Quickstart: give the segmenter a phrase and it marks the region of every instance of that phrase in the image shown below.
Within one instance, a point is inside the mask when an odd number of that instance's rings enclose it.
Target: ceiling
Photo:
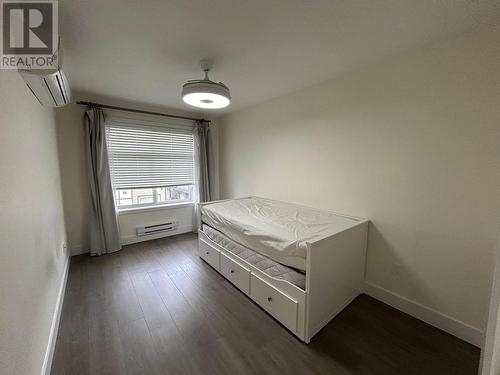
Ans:
[[[179,109],[192,110],[180,100],[180,89],[185,80],[203,77],[197,62],[203,58],[211,58],[216,62],[210,78],[225,83],[230,87],[234,101],[230,107],[217,113],[243,108],[307,86],[368,64],[396,52],[444,38],[498,21],[500,17],[500,2],[496,0],[249,0],[161,0],[154,1],[121,0],[60,0],[60,31],[64,45],[64,67],[74,91]]]

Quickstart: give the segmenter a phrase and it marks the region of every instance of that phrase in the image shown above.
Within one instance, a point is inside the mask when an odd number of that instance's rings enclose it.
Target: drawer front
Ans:
[[[221,253],[221,272],[226,278],[243,292],[248,295],[250,294],[250,271],[238,263],[229,258],[225,254]]]
[[[251,277],[251,298],[285,326],[292,331],[296,333],[297,325],[297,315],[298,303],[263,280],[254,274],[252,272]]]
[[[207,244],[204,241],[200,240],[199,243],[199,256],[204,260],[210,265],[218,271],[220,271],[220,252]]]

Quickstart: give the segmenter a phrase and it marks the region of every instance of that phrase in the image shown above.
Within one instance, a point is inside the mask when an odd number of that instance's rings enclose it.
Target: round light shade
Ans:
[[[183,101],[188,104],[195,107],[209,109],[214,109],[223,108],[229,105],[231,100],[229,88],[222,83],[218,83],[208,80],[201,80],[189,82],[183,85],[182,96]]]

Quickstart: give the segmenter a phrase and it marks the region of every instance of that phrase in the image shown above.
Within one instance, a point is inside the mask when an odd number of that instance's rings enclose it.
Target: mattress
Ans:
[[[251,264],[266,274],[274,278],[284,280],[304,290],[305,290],[305,274],[301,273],[296,270],[278,263],[277,262],[241,245],[230,239],[215,229],[207,225],[203,224],[202,229],[205,234],[213,241],[228,251]]]
[[[238,243],[250,249],[258,252],[282,264],[305,271],[307,251],[310,246],[316,242],[340,232],[357,224],[363,220],[344,216],[326,211],[258,197],[250,197],[223,201],[218,201],[201,206],[201,220]]]

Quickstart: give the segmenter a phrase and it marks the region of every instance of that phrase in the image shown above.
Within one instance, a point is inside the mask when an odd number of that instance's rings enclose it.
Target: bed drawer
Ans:
[[[202,240],[200,240],[199,243],[199,256],[204,260],[210,265],[218,271],[220,271],[220,252],[206,243]]]
[[[220,271],[228,280],[242,291],[248,295],[250,294],[250,270],[229,258],[229,257],[222,253],[221,254],[221,269]]]
[[[298,303],[254,274],[252,272],[251,277],[251,298],[258,304],[289,329],[294,332],[296,332],[297,326],[297,313]]]

